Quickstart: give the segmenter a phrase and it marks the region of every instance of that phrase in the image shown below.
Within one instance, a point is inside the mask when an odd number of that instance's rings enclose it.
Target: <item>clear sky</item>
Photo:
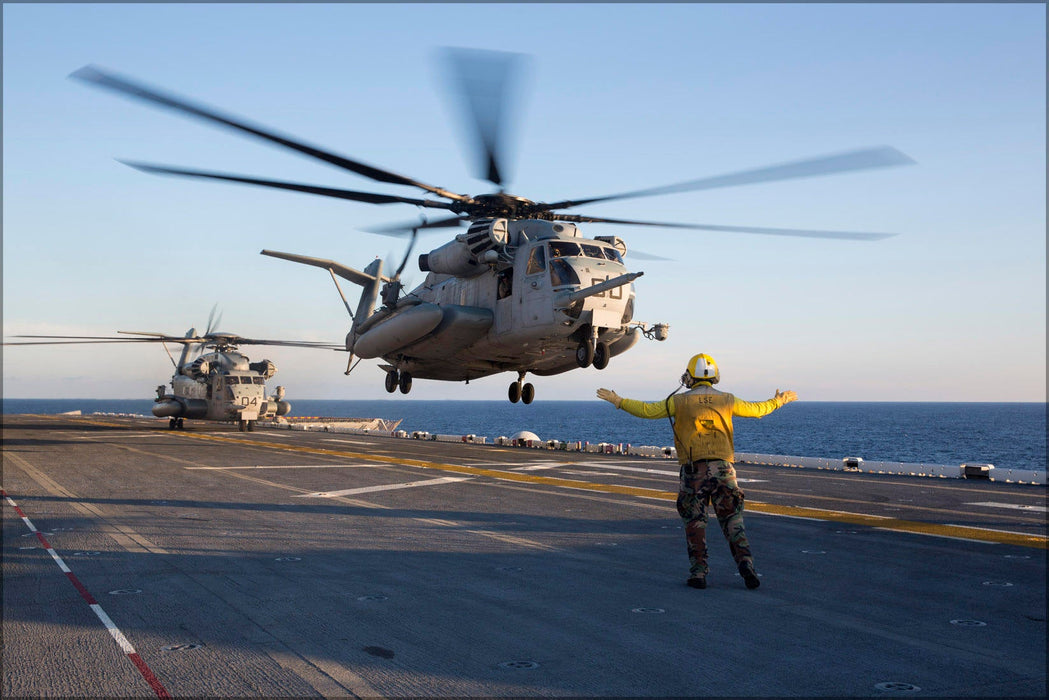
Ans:
[[[421,192],[371,181],[267,144],[66,79],[86,63],[105,67],[351,157],[460,192],[492,191],[476,174],[436,58],[443,45],[503,50],[531,55],[527,77],[515,102],[510,192],[545,201],[610,194],[868,147],[891,145],[917,160],[917,165],[590,205],[572,211],[598,216],[729,225],[892,232],[900,235],[874,243],[588,225],[586,235],[619,235],[638,250],[673,258],[673,262],[630,261],[638,270],[636,320],[670,323],[669,341],[643,341],[607,367],[532,379],[539,399],[591,399],[600,385],[637,398],[660,398],[673,389],[688,357],[704,350],[720,362],[725,388],[747,399],[765,399],[777,388],[796,390],[802,400],[1044,401],[1046,396],[1046,12],[1044,4],[643,5],[615,4],[37,5],[3,4],[3,326],[5,338],[18,333],[95,334],[135,329],[175,334],[204,326],[214,303],[223,311],[220,329],[242,335],[341,342],[350,322],[326,272],[257,255],[263,247],[331,258],[360,269],[376,256],[400,258],[401,242],[359,229],[417,217],[411,205],[376,206],[220,183],[142,174],[115,161],[119,158],[413,196]],[[68,346],[53,348],[3,348],[3,392],[8,397],[147,398],[170,377],[171,365],[160,347]],[[344,354],[255,347],[252,359],[274,359],[289,398],[388,398],[374,359],[343,377]],[[418,381],[407,399],[502,399],[513,376],[504,374],[469,384]],[[423,237],[415,254],[443,244],[447,232]]]

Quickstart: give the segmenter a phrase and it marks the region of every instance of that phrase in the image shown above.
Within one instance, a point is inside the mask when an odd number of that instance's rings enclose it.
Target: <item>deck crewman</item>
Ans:
[[[760,402],[749,402],[712,388],[721,378],[714,359],[704,353],[691,358],[681,379],[685,394],[675,392],[662,401],[646,402],[619,397],[614,391],[603,388],[597,390],[598,397],[635,416],[648,419],[670,418],[680,469],[677,509],[684,522],[690,568],[689,587],[706,589],[707,564],[706,529],[707,524],[706,505],[711,502],[741,576],[749,590],[760,586],[743,522],[744,494],[738,485],[734,467],[733,416],[760,418],[797,399],[795,391],[777,392],[773,398]]]

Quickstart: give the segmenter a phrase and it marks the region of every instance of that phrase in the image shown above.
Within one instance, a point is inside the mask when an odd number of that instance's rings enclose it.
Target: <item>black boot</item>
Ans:
[[[757,589],[760,585],[760,581],[756,573],[752,563],[748,561],[744,561],[739,566],[739,573],[744,580],[745,584],[748,589]]]
[[[705,575],[700,574],[696,574],[689,577],[687,581],[687,585],[694,588],[701,589],[706,589],[706,579]]]

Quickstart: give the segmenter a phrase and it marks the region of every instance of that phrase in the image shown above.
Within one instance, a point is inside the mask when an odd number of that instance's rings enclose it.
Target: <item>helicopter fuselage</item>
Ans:
[[[421,266],[451,269],[459,274],[430,270],[424,282],[402,298],[394,307],[381,309],[348,335],[346,347],[360,357],[383,357],[393,368],[417,378],[463,381],[507,371],[528,372],[539,375],[553,375],[579,367],[575,354],[581,342],[604,342],[614,357],[632,347],[640,337],[635,329],[627,327],[633,318],[634,290],[620,251],[624,247],[620,241],[583,239],[574,225],[536,220],[510,223],[506,246],[493,255],[472,245],[469,256],[454,257],[454,249],[424,255]],[[586,291],[612,281],[609,289]],[[457,239],[460,245],[468,245],[468,234]]]
[[[257,419],[288,414],[291,405],[277,398],[267,400],[265,382],[277,369],[268,361],[253,363],[245,356],[230,349],[204,354],[192,361],[180,364],[170,383],[173,393],[168,395],[163,386],[158,387],[158,394],[152,409],[154,415],[178,420],[183,418],[239,422],[243,425],[254,423]]]

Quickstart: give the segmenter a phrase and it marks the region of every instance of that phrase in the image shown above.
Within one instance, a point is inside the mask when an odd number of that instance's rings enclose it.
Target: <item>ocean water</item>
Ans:
[[[964,403],[810,402],[799,401],[763,418],[734,420],[736,450],[742,452],[833,458],[856,456],[871,460],[935,464],[990,463],[1002,468],[1046,471],[1046,403]],[[401,419],[400,430],[483,436],[490,439],[527,430],[546,440],[605,442],[663,446],[672,444],[669,421],[637,419],[602,401],[541,401],[527,406],[503,401],[429,401],[405,399],[361,401],[301,400],[292,402],[292,415]],[[72,410],[150,415],[152,400],[36,399],[3,399],[3,413],[58,413]]]

